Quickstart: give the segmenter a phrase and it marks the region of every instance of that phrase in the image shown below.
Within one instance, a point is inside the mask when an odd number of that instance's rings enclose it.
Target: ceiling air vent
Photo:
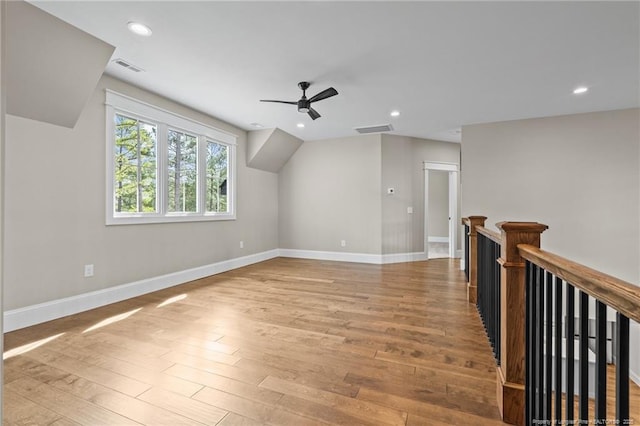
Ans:
[[[135,66],[120,58],[119,59],[115,59],[113,62],[118,65],[128,69],[129,70],[135,72],[139,72],[144,71],[140,68]]]
[[[392,131],[394,130],[391,124],[385,124],[383,125],[379,125],[364,127],[355,128],[356,131],[361,134],[379,133]]]

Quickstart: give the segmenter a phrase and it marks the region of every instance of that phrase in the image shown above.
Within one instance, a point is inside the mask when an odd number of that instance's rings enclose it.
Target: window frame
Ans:
[[[106,89],[105,94],[106,118],[106,225],[117,225],[186,222],[230,220],[236,220],[236,158],[237,136],[227,132],[119,93]],[[155,125],[157,129],[156,152],[156,212],[115,212],[115,182],[114,178],[115,166],[115,114],[123,115]],[[197,136],[197,212],[168,212],[168,133],[169,129]],[[207,145],[209,141],[228,146],[227,171],[227,212],[206,212],[206,165]]]

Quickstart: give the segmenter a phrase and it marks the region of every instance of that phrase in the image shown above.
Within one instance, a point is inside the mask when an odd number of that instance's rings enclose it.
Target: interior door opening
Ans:
[[[425,254],[428,259],[441,258],[457,258],[458,234],[457,204],[458,198],[458,168],[457,164],[441,163],[424,163],[425,194],[424,199],[425,203],[424,210],[424,240]]]
[[[438,258],[446,258],[450,257],[449,249],[451,242],[449,236],[449,172],[438,170],[426,170],[429,175],[428,180],[428,203],[429,207],[428,216],[428,234],[427,239],[429,259]]]

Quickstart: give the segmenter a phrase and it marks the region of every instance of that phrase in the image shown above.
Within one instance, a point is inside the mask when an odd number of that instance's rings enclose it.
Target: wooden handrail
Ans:
[[[517,246],[520,254],[523,258],[541,267],[568,282],[593,297],[603,302],[612,308],[637,322],[640,322],[640,287],[577,263],[554,254],[526,244],[521,244]]]
[[[501,234],[496,231],[491,230],[482,226],[476,226],[476,231],[481,234],[485,236],[498,244],[502,244],[502,238]]]

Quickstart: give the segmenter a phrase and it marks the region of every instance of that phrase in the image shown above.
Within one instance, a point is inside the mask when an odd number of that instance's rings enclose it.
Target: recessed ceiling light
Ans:
[[[263,128],[264,126],[259,123],[255,122],[249,124],[252,126],[258,128]]]
[[[147,26],[141,23],[132,21],[128,22],[127,26],[129,30],[135,34],[148,37],[152,34],[152,30]]]
[[[390,116],[394,117],[398,117],[400,114],[400,112],[396,110],[395,110],[390,113]]]
[[[298,123],[297,126],[299,128],[303,128],[305,127],[304,123]]]
[[[573,94],[581,94],[587,92],[589,90],[588,87],[582,86],[581,87],[577,87],[577,88],[573,90]]]

